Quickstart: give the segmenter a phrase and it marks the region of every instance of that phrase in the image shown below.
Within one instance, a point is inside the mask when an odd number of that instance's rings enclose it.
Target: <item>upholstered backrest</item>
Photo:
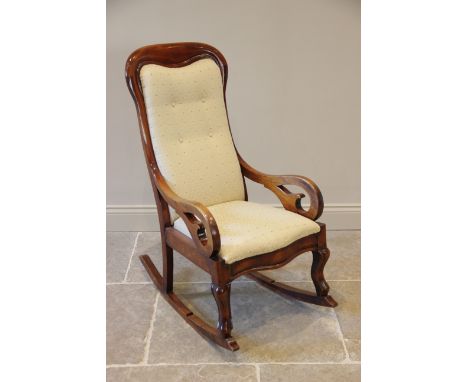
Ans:
[[[212,59],[206,58],[194,62],[186,66],[173,68],[152,64],[145,65],[141,68],[140,75],[153,149],[159,169],[172,189],[180,196],[186,199],[203,203],[208,206],[234,200],[244,200],[244,187],[239,163],[230,132],[224,102],[223,83],[219,67]]]

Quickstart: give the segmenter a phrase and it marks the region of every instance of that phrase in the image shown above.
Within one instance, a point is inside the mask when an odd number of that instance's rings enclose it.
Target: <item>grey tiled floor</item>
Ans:
[[[360,380],[360,231],[329,231],[328,240],[332,254],[326,268],[326,276],[331,288],[330,294],[340,303],[336,309],[330,309],[285,299],[243,278],[233,284],[231,293],[234,335],[240,346],[240,351],[232,353],[208,342],[202,338],[179,317],[154,288],[138,259],[140,254],[149,254],[159,268],[161,264],[159,232],[113,232],[107,234],[107,381],[255,381],[314,381],[352,382]],[[210,291],[209,276],[179,255],[175,253],[175,290],[192,310],[213,324],[216,317],[216,307]],[[311,254],[303,254],[282,269],[266,272],[277,280],[291,283],[299,287],[313,289],[310,277]]]

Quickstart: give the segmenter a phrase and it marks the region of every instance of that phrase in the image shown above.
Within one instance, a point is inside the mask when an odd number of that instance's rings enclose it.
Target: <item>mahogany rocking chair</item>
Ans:
[[[162,245],[162,275],[157,269],[148,255],[140,256],[141,261],[158,290],[167,301],[199,334],[225,348],[234,351],[240,348],[231,335],[232,326],[230,303],[231,282],[242,275],[249,277],[272,291],[304,302],[330,307],[338,305],[331,296],[323,272],[330,253],[327,247],[325,224],[316,222],[323,212],[323,197],[316,184],[306,177],[293,175],[277,176],[259,172],[244,161],[235,148],[232,138],[226,109],[225,96],[228,68],[226,60],[216,48],[201,43],[174,43],[148,46],[138,49],[129,56],[126,65],[126,82],[136,105],[142,142],[158,211]],[[173,292],[173,249],[211,275],[211,290],[218,307],[217,327],[213,327],[194,314]],[[297,289],[278,282],[257,271],[282,267],[307,250],[313,253],[311,276],[317,293]],[[245,178],[261,184],[275,194],[285,209],[248,202]],[[285,185],[292,185],[302,188],[311,201],[307,210],[301,206],[302,193],[292,193]]]

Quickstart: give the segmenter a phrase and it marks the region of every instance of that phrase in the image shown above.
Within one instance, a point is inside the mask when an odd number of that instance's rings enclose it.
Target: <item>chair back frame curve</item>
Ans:
[[[223,83],[223,93],[229,130],[232,136],[226,104],[226,88],[228,73],[228,65],[223,55],[215,48],[206,44],[193,42],[151,45],[137,49],[129,57],[126,64],[126,82],[136,106],[142,143],[158,211],[162,246],[162,275],[147,254],[140,258],[150,277],[163,296],[184,319],[201,335],[223,347],[234,351],[240,348],[231,336],[230,283],[237,277],[245,275],[271,290],[284,296],[319,305],[333,307],[338,304],[328,295],[329,287],[323,275],[324,267],[330,254],[326,242],[326,224],[318,223],[321,229],[319,233],[307,236],[273,252],[257,255],[228,265],[219,255],[221,240],[216,223],[208,209],[199,203],[181,199],[171,189],[165,180],[158,166],[152,143],[149,124],[140,76],[140,71],[144,65],[154,64],[172,68],[184,67],[201,59],[210,58],[219,66]],[[323,199],[320,191],[315,183],[306,177],[295,175],[269,175],[256,170],[242,159],[232,138],[242,172],[245,200],[248,200],[245,177],[263,185],[277,196],[285,209],[316,221],[323,212]],[[211,275],[212,283],[211,289],[217,304],[219,314],[217,328],[212,327],[194,314],[173,292],[173,249],[178,252]],[[311,269],[311,277],[317,293],[297,289],[275,281],[261,274],[259,270],[279,268],[290,262],[297,256],[308,251],[313,252],[313,261]],[[191,238],[174,229],[170,215],[169,206],[173,207],[186,224],[191,234]],[[303,208],[301,202],[306,194],[290,192],[285,185],[293,185],[302,188],[309,198],[310,204],[308,209]]]
[[[142,67],[148,64],[154,64],[171,68],[177,68],[189,65],[199,60],[209,58],[213,60],[219,67],[223,83],[223,92],[225,107],[226,107],[226,89],[228,74],[228,67],[225,57],[215,48],[207,44],[187,42],[189,43],[160,44],[148,46],[138,49],[129,56],[126,66],[126,82],[136,106],[139,119],[140,132],[146,160],[158,208],[160,203],[159,214],[163,221],[161,227],[168,227],[172,225],[167,202],[161,196],[158,190],[158,186],[161,182],[162,175],[157,163],[152,144],[149,125],[140,77],[140,71]],[[244,175],[243,178],[245,200],[248,200],[247,190]],[[226,108],[228,126],[232,137],[227,110]],[[234,141],[233,142],[237,155],[239,155]]]

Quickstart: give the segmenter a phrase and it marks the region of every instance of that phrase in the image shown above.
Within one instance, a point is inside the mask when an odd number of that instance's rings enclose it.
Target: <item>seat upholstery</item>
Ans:
[[[220,255],[228,265],[242,259],[270,252],[284,247],[299,239],[320,231],[320,226],[311,220],[289,211],[271,206],[245,201],[233,201],[214,205],[208,208],[213,215],[217,223],[221,238],[221,246]],[[174,221],[174,228],[190,237],[190,234],[183,220],[179,218]]]
[[[181,68],[170,68],[153,64],[144,65],[139,73],[141,81],[154,153],[160,170],[165,179],[174,192],[183,198],[201,203],[207,206],[235,200],[244,200],[244,185],[239,163],[230,132],[225,108],[222,77],[218,65],[211,59],[202,59]],[[172,219],[176,216],[171,210]]]

